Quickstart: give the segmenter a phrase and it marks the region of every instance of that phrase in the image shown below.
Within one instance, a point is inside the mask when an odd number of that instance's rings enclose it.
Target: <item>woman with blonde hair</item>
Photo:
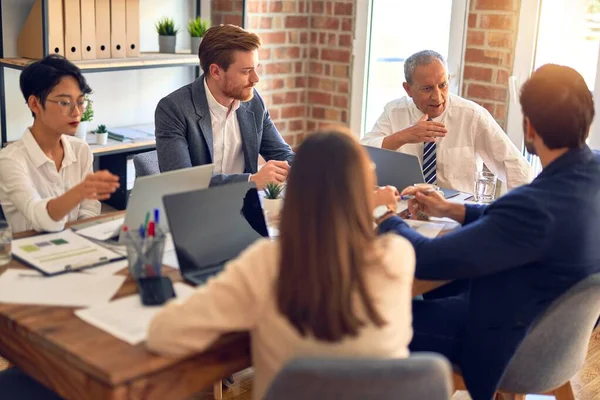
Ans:
[[[253,390],[254,398],[262,398],[275,375],[291,359],[302,356],[403,358],[408,356],[408,345],[412,337],[411,318],[411,291],[415,262],[414,251],[407,241],[396,235],[377,236],[374,230],[373,213],[375,177],[370,159],[355,138],[338,128],[309,135],[298,150],[289,176],[281,219],[279,239],[273,240],[259,240],[228,264],[223,272],[208,282],[183,302],[172,301],[151,322],[147,346],[153,351],[167,355],[180,356],[205,350],[222,334],[232,331],[249,330],[252,338],[252,354],[255,377]]]

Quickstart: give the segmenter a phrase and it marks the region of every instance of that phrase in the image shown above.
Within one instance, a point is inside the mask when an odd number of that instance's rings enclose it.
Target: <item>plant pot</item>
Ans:
[[[162,53],[175,53],[176,43],[176,36],[163,36],[159,35],[159,52]]]
[[[88,140],[87,139],[87,133],[89,121],[81,121],[80,122],[75,133],[75,137],[82,139],[84,141]]]
[[[197,54],[198,52],[199,47],[203,37],[191,37],[191,54]]]
[[[280,198],[276,199],[271,199],[263,198],[262,201],[262,205],[263,209],[269,216],[270,217],[278,217],[283,205],[283,199]]]
[[[96,133],[96,143],[102,145],[106,145],[107,143],[108,137],[108,133]]]

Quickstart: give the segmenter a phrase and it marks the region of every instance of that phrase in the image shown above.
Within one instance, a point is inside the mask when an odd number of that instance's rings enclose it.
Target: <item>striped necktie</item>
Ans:
[[[436,142],[425,142],[424,146],[423,157],[423,172],[425,183],[436,184]],[[432,121],[431,117],[427,121]]]

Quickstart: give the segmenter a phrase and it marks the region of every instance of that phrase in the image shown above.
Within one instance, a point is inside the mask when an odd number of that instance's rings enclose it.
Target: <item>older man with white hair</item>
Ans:
[[[444,58],[435,51],[423,50],[410,56],[404,63],[405,81],[402,85],[408,95],[392,101],[385,106],[384,111],[372,129],[362,140],[363,144],[401,152],[417,156],[421,162],[426,182],[467,192],[473,192],[475,173],[483,168],[483,164],[507,184],[509,189],[528,183],[531,179],[531,168],[527,161],[487,110],[473,102],[449,93],[449,76]]]

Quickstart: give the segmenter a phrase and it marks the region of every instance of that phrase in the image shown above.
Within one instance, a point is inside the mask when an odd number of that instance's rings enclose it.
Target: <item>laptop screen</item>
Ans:
[[[267,235],[267,229],[257,191],[253,183],[245,182],[213,187],[207,189],[165,196],[163,200],[182,275],[213,267],[234,258],[257,239]]]

